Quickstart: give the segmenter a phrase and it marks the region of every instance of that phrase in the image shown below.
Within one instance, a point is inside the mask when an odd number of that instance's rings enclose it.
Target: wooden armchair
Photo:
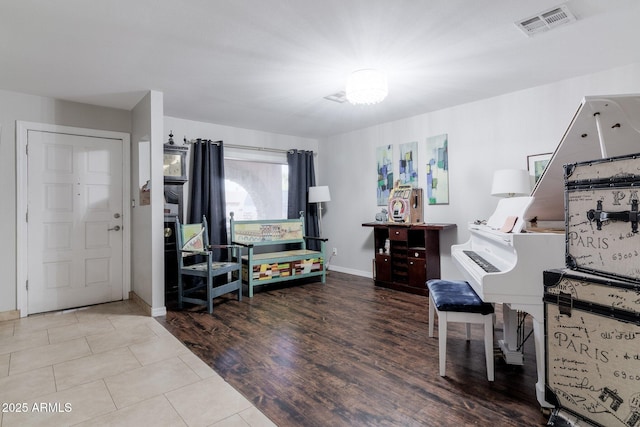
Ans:
[[[176,236],[178,267],[178,307],[183,308],[183,302],[206,305],[209,315],[213,310],[213,299],[224,294],[236,291],[238,292],[238,301],[242,300],[242,290],[240,254],[231,254],[232,251],[240,251],[241,247],[237,245],[209,245],[207,223],[206,219],[203,215],[202,223],[188,224],[181,224],[176,216]],[[213,249],[228,250],[228,259],[233,261],[213,261]],[[185,265],[185,260],[195,256],[205,257],[203,262],[199,258],[193,263]],[[182,276],[190,276],[194,278],[188,289]]]

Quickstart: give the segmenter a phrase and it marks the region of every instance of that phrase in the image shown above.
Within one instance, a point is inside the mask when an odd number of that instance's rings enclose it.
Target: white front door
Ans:
[[[27,302],[29,314],[113,301],[123,299],[123,161],[124,147],[123,140],[110,138],[28,129],[27,134]]]

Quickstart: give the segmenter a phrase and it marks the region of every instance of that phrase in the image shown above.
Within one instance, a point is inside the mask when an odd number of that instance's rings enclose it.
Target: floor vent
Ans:
[[[566,5],[561,5],[534,16],[515,23],[516,26],[528,36],[530,37],[568,23],[574,22],[576,18]]]

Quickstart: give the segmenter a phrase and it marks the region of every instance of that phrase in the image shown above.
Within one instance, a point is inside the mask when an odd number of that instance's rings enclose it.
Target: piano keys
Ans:
[[[486,272],[493,273],[502,271],[496,267],[484,258],[480,253],[470,250],[463,250],[463,253],[469,257],[473,261],[481,268]]]

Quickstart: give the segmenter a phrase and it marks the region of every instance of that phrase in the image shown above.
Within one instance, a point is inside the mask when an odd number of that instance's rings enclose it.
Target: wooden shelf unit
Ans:
[[[456,224],[434,224],[430,223],[416,224],[405,224],[381,222],[362,223],[363,227],[372,227],[374,231],[374,248],[375,252],[374,273],[375,284],[379,286],[423,295],[427,295],[426,281],[435,278],[440,278],[440,262],[439,233],[443,230],[455,228]],[[389,239],[389,252],[385,252],[385,242]]]

